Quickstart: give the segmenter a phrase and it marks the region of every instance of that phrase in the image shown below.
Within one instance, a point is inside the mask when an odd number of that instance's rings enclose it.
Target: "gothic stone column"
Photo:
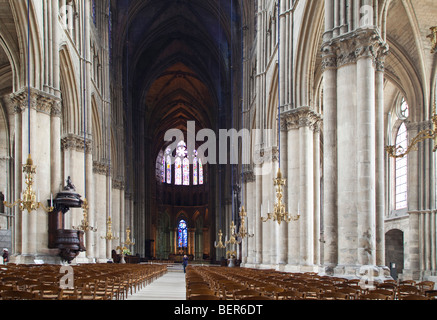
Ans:
[[[21,193],[26,187],[22,170],[23,163],[26,161],[29,151],[36,167],[33,188],[37,194],[40,202],[47,206],[46,198],[50,200],[52,174],[51,161],[52,147],[57,144],[52,142],[57,136],[52,136],[51,127],[51,115],[56,113],[59,98],[33,88],[23,88],[18,92],[11,94],[10,98],[15,110],[16,146],[16,171],[15,175],[21,183],[15,185],[16,198],[20,197]],[[19,238],[15,238],[18,257],[16,263],[32,263],[37,256],[47,262],[51,262],[57,254],[48,250],[48,222],[47,213],[41,209],[37,210],[28,214],[26,210],[22,212],[16,211],[20,217],[16,222],[16,233]],[[39,143],[43,141],[48,143]]]
[[[326,270],[327,274],[333,272],[332,268],[336,266],[338,262],[338,242],[337,199],[337,176],[338,178],[337,167],[337,93],[336,89],[337,79],[337,57],[334,48],[330,46],[327,46],[322,49],[323,55],[322,66],[324,70],[324,86],[323,103],[324,107],[323,122],[323,189],[323,210],[324,216],[323,221],[324,265],[331,270]],[[328,26],[332,29],[333,22]]]

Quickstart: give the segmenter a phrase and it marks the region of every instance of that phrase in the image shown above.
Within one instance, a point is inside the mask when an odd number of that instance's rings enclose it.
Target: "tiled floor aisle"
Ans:
[[[186,300],[186,295],[185,274],[181,271],[170,271],[160,278],[156,280],[152,283],[148,285],[138,292],[128,296],[127,300]]]

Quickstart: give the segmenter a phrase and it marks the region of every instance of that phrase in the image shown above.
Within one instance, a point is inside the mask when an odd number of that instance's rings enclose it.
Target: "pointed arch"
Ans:
[[[94,93],[91,98],[92,114],[92,125],[93,147],[93,156],[94,160],[100,161],[102,158],[104,153],[103,152],[103,145],[102,132],[101,119],[99,114],[97,102]]]
[[[294,51],[296,53],[295,60],[291,62],[296,70],[290,77],[295,77],[292,89],[295,93],[293,104],[295,107],[306,106],[313,106],[314,93],[315,89],[316,78],[320,78],[322,73],[321,64],[316,60],[320,58],[320,49],[322,41],[322,36],[324,29],[324,1],[306,1],[302,19],[303,23],[298,33],[298,40],[297,45]]]
[[[62,103],[63,125],[62,134],[73,134],[80,135],[80,123],[81,119],[79,107],[79,89],[77,85],[76,74],[75,76],[73,65],[69,51],[67,46],[63,46],[60,51],[60,83]]]
[[[30,1],[29,16],[28,11],[27,1],[9,1],[16,28],[18,39],[18,45],[20,49],[21,61],[24,61],[20,69],[20,82],[17,86],[17,89],[24,87],[28,85],[27,67],[28,63],[31,67],[29,69],[30,87],[43,91],[44,75],[43,45],[42,42],[43,36],[39,34],[39,30],[42,30],[38,24],[38,19],[36,9],[33,1]],[[30,45],[28,45],[28,35],[30,32]],[[28,60],[28,49],[29,51],[30,62]]]

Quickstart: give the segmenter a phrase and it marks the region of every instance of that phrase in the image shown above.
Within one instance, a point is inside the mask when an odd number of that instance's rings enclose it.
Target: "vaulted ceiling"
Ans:
[[[148,0],[124,0],[115,2],[114,33],[114,54],[123,65],[123,87],[130,89],[124,91],[124,99],[129,102],[133,117],[138,112],[145,113],[147,134],[155,140],[164,142],[163,135],[167,130],[176,128],[185,131],[188,120],[196,121],[196,129],[226,127],[232,108],[231,96],[233,85],[240,82],[235,79],[235,66],[241,64],[240,13],[237,1],[197,0],[162,0],[158,1]]]

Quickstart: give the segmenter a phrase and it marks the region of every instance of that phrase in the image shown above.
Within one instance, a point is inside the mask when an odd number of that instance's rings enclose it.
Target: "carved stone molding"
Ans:
[[[118,178],[113,178],[112,181],[112,188],[115,189],[120,190],[124,190],[124,181],[122,177],[116,177]]]
[[[20,91],[12,93],[10,96],[10,99],[13,105],[14,113],[22,113],[25,109],[29,107],[29,90],[30,92],[30,107],[38,112],[47,114],[48,115],[60,117],[61,115],[61,102],[60,98],[39,90],[32,88],[22,88]]]
[[[388,45],[382,39],[377,29],[367,28],[369,29],[359,29],[355,31],[338,37],[322,45],[322,67],[323,71],[329,69],[338,68],[350,64],[355,64],[359,58],[372,58],[375,68],[379,71],[383,71],[385,58],[388,53]]]
[[[86,139],[85,142],[83,137],[72,134],[68,134],[68,135],[63,137],[61,140],[61,149],[64,150],[69,150],[84,151],[88,154],[92,153],[92,140],[90,139]]]
[[[298,129],[302,127],[308,127],[314,132],[319,132],[321,127],[322,119],[320,115],[314,112],[310,107],[306,106],[290,110],[282,114],[281,115],[281,127],[287,130]]]
[[[108,163],[98,161],[94,161],[93,164],[93,173],[103,175],[108,176],[110,171]]]
[[[253,166],[251,165],[243,165],[243,174],[242,172],[243,178],[243,182],[245,183],[254,182],[255,180],[255,175],[253,170]]]

